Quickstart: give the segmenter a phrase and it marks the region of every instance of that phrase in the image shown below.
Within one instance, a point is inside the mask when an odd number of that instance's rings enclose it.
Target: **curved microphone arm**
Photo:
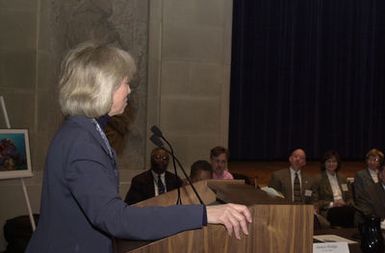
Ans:
[[[174,174],[175,172],[176,177],[178,177],[177,171],[176,164],[175,165],[176,158],[174,154],[174,150],[173,150],[171,145],[166,141],[167,144],[169,145],[171,153],[174,170]],[[178,186],[177,191],[178,191],[176,204],[182,204],[182,202],[180,194],[180,186]],[[167,151],[167,150],[163,148],[163,149]]]
[[[159,129],[157,130],[153,130],[153,129],[155,126],[150,129],[155,133],[150,137],[150,141],[157,146],[163,149],[172,156],[173,165],[175,176],[178,178],[177,170],[175,162],[175,157],[174,153],[171,146],[170,150],[171,148],[171,153],[167,150],[164,147],[163,143],[160,138],[162,135]],[[178,185],[177,190],[177,199],[176,204],[182,204],[181,198],[180,195],[180,185]],[[166,143],[169,145],[170,145],[167,141]]]
[[[204,205],[204,203],[197,191],[190,179],[189,177],[178,158],[170,151],[164,148],[165,151],[172,155],[175,160],[185,176],[189,184],[192,188],[200,203],[200,204]]]

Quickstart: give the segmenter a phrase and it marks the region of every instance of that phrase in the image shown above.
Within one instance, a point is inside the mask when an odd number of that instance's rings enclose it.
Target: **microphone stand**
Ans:
[[[178,158],[174,155],[174,153],[169,150],[165,148],[162,142],[159,138],[160,138],[166,142],[172,151],[172,149],[171,144],[161,135],[159,136],[154,133],[150,138],[151,142],[153,143],[157,146],[162,148],[173,157],[182,171],[188,182],[194,192],[200,203],[200,204],[204,205],[204,203],[193,184]]]
[[[173,149],[171,147],[171,153],[167,150],[165,149],[163,144],[161,140],[155,134],[151,136],[150,139],[155,145],[163,149],[168,153],[171,154],[175,176],[178,178],[177,170],[175,162],[175,157]],[[177,188],[177,198],[176,205],[182,204],[181,198],[180,195],[180,186],[178,183]]]

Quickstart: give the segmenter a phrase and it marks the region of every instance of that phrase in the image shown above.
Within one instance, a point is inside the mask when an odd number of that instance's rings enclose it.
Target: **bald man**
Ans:
[[[316,194],[315,187],[316,187],[311,177],[304,172],[303,169],[306,164],[306,154],[304,150],[299,147],[291,152],[289,159],[290,167],[273,172],[269,186],[282,193],[290,202],[297,203],[315,203],[317,199]]]

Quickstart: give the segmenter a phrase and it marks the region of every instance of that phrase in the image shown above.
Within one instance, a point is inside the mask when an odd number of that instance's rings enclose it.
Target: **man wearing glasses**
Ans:
[[[161,194],[165,192],[170,191],[179,187],[182,185],[182,180],[178,177],[172,173],[168,172],[167,169],[169,162],[169,155],[164,149],[160,148],[154,148],[151,153],[151,166],[150,170],[148,170],[136,176],[132,180],[131,185],[125,199],[125,202],[130,205]]]

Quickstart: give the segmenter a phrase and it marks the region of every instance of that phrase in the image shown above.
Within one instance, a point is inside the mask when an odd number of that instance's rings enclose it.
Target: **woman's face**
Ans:
[[[380,160],[379,156],[369,156],[367,160],[367,164],[369,169],[375,170],[379,169],[380,165]]]
[[[333,157],[329,158],[329,159],[325,161],[325,167],[328,172],[334,174],[338,166],[338,162],[336,158],[334,157]]]
[[[127,97],[131,92],[131,90],[127,81],[127,77],[123,79],[118,88],[113,94],[113,101],[111,109],[108,115],[111,116],[117,115],[123,113],[125,108],[127,104]]]

